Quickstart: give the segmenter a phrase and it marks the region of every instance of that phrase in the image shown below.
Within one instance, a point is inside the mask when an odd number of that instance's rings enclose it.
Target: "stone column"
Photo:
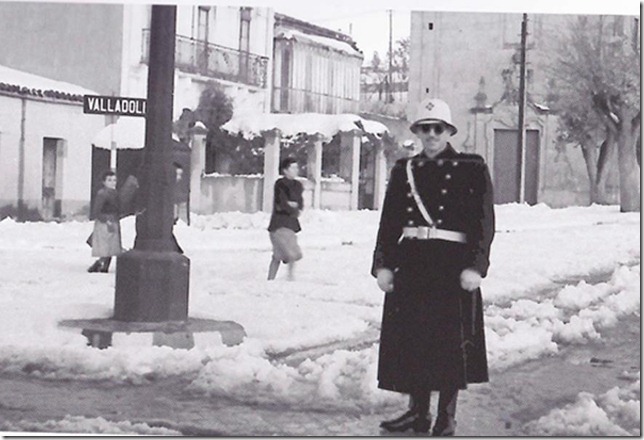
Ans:
[[[193,133],[191,143],[191,165],[190,188],[190,199],[189,203],[191,212],[202,214],[201,207],[201,183],[205,170],[206,133],[199,132],[197,133]]]
[[[383,204],[387,182],[387,163],[384,151],[384,146],[382,141],[379,141],[376,146],[374,180],[375,178],[374,187],[374,209],[381,209]]]
[[[353,130],[348,132],[341,132],[340,174],[342,178],[351,183],[351,189],[350,210],[358,210],[359,192],[360,164],[360,153],[362,132],[358,130]]]
[[[273,206],[273,190],[274,184],[279,176],[280,148],[281,134],[279,130],[275,129],[261,133],[264,139],[264,171],[263,186],[262,209],[265,212],[272,212]]]
[[[312,181],[314,185],[313,192],[313,198],[312,209],[320,209],[321,203],[321,190],[322,154],[322,147],[323,137],[318,134],[309,137],[309,144],[307,147],[307,178]]]

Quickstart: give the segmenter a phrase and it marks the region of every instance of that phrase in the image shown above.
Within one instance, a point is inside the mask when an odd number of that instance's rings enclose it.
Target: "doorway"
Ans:
[[[494,197],[496,204],[520,202],[521,174],[521,157],[518,130],[495,129],[494,134]],[[524,191],[524,201],[530,205],[535,205],[538,201],[539,173],[539,130],[526,130],[526,156]]]

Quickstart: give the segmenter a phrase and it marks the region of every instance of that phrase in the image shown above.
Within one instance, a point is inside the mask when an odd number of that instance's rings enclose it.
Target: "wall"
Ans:
[[[0,53],[0,64],[53,79],[73,83],[104,94],[117,93],[119,89],[122,43],[122,24],[123,6],[117,4],[47,3],[25,2],[0,2],[0,39],[2,46]]]
[[[275,57],[273,65],[273,111],[297,113],[311,112],[332,114],[343,113],[357,113],[360,99],[360,67],[363,59],[353,56],[345,55],[335,51],[295,40],[279,38],[275,40]],[[286,95],[281,89],[283,84],[282,59],[286,51],[290,51],[290,61],[287,79],[288,83],[288,101],[282,104],[281,99]]]
[[[56,194],[56,198],[62,200],[62,216],[70,216],[86,210],[90,201],[91,147],[91,140],[104,125],[104,118],[96,115],[84,115],[82,106],[74,104],[26,99],[25,125],[24,200],[29,209],[40,209],[42,201],[42,173],[43,141],[44,137],[63,139],[63,149],[58,159],[62,161],[62,194]],[[0,206],[11,205],[17,206],[19,173],[19,152],[21,129],[22,99],[0,94]]]
[[[272,69],[269,58],[267,88],[261,88],[203,76],[178,70],[175,71],[175,89],[173,107],[173,117],[177,120],[183,108],[196,109],[201,93],[210,81],[214,81],[222,85],[230,97],[235,100],[237,106],[246,105],[268,112],[270,108],[270,100],[269,87]],[[121,94],[125,96],[147,97],[147,78],[148,66],[142,62],[143,48],[143,29],[149,29],[151,9],[149,5],[128,4],[124,8],[124,49]],[[239,7],[216,6],[209,10],[209,42],[235,49],[239,49]],[[272,58],[272,36],[273,14],[270,8],[252,8],[251,12],[250,49],[253,53]],[[177,34],[189,37],[196,36],[197,18],[197,6],[180,5],[177,9]]]
[[[201,189],[200,214],[211,214],[217,212],[223,212],[236,211],[248,213],[259,211],[261,208],[261,203],[263,187],[263,177],[229,176],[211,176],[204,176],[201,181]]]
[[[457,13],[418,11],[411,14],[411,41],[408,119],[413,120],[417,103],[427,96],[442,98],[450,105],[453,121],[460,131],[450,140],[457,150],[475,152],[484,156],[492,169],[493,132],[495,128],[514,129],[517,125],[517,107],[499,103],[505,90],[502,71],[515,66],[512,60],[520,41],[522,15],[493,13]],[[537,113],[530,108],[527,117],[527,126],[540,132],[539,201],[555,206],[589,203],[588,180],[581,152],[572,148],[559,149],[556,139],[557,116]],[[528,68],[533,71],[526,88],[534,102],[544,105],[549,92],[547,63],[552,56],[557,33],[564,29],[575,16],[528,14]],[[474,97],[480,91],[487,95],[486,105],[493,106],[492,114],[472,114],[471,110],[476,104]],[[518,88],[518,77],[514,77],[514,86]],[[479,83],[483,77],[484,87]]]
[[[201,189],[200,214],[211,214],[217,212],[227,212],[236,211],[248,213],[260,211],[262,207],[263,181],[263,176],[243,176],[207,175],[201,179]],[[340,210],[348,210],[350,206],[350,184],[345,182],[324,180],[320,183],[322,187],[321,202],[321,209]],[[303,196],[305,209],[310,209],[312,205],[312,199],[313,183],[306,179],[301,179],[304,189]]]

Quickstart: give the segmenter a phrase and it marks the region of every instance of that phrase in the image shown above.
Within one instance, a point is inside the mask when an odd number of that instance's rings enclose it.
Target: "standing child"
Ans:
[[[92,213],[95,219],[94,229],[91,238],[92,256],[99,257],[93,265],[88,268],[88,272],[102,272],[107,273],[111,262],[111,257],[117,256],[122,252],[121,243],[121,235],[119,219],[119,197],[116,187],[117,181],[116,174],[112,171],[108,171],[103,174],[102,182],[104,186],[98,192],[95,199]]]
[[[269,267],[268,280],[275,279],[281,261],[288,264],[288,279],[292,281],[294,277],[294,263],[302,258],[302,253],[297,241],[296,233],[301,230],[298,218],[303,206],[303,186],[297,179],[299,172],[298,162],[293,158],[289,157],[280,162],[280,171],[284,176],[275,182],[274,191],[274,206],[268,230],[273,249],[273,256]]]

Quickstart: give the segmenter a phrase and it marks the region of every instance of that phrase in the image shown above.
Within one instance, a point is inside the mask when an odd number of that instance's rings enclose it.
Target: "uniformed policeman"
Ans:
[[[416,117],[410,129],[422,142],[422,151],[413,157],[399,160],[392,170],[384,202],[373,261],[372,272],[382,290],[386,292],[381,333],[378,373],[379,388],[410,394],[410,409],[398,418],[382,422],[381,427],[394,433],[411,429],[425,434],[430,428],[429,400],[431,391],[439,391],[438,414],[432,430],[432,436],[454,436],[456,403],[459,389],[465,389],[468,383],[488,382],[488,375],[480,284],[488,269],[490,248],[494,233],[493,191],[488,169],[481,156],[456,152],[447,140],[458,131],[452,123],[450,109],[443,100],[425,99],[419,105]]]

